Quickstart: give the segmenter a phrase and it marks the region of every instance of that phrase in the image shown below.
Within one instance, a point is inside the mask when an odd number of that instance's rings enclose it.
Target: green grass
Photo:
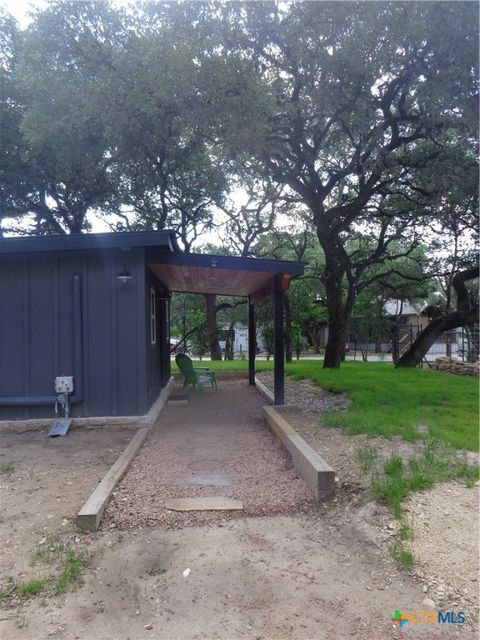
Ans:
[[[373,497],[388,504],[392,510],[396,518],[402,518],[402,503],[412,492],[430,488],[437,482],[460,478],[471,487],[479,478],[479,468],[475,466],[470,466],[462,461],[458,460],[453,450],[438,442],[431,441],[426,443],[421,458],[411,458],[407,463],[397,456],[393,455],[384,464],[382,474],[376,473],[372,475],[370,490]]]
[[[361,468],[364,473],[369,473],[372,469],[378,457],[378,450],[377,448],[366,443],[356,451],[356,455],[359,462]]]
[[[479,466],[469,466],[458,458],[456,453],[449,445],[436,441],[427,441],[424,446],[421,456],[404,461],[400,457],[393,455],[385,462],[381,472],[376,471],[372,472],[369,491],[372,497],[387,504],[391,509],[394,515],[400,521],[400,526],[391,549],[393,556],[400,565],[406,568],[411,567],[415,562],[415,558],[409,548],[408,542],[413,540],[414,534],[412,527],[405,518],[402,507],[404,501],[412,492],[432,487],[434,483],[454,479],[463,479],[468,486],[472,486],[479,477]]]
[[[52,578],[53,582],[53,592],[57,595],[74,586],[79,582],[82,569],[88,567],[91,561],[91,557],[87,551],[74,548],[68,541],[54,536],[47,539],[44,545],[38,547],[32,556],[32,560],[33,564],[40,562],[44,564],[50,564],[60,568],[60,572],[56,577]]]
[[[415,559],[407,544],[414,539],[414,533],[410,524],[402,517],[400,524],[400,527],[395,540],[391,548],[392,553],[397,562],[405,568],[408,568],[414,565]]]
[[[74,587],[80,580],[81,570],[89,565],[90,559],[86,553],[78,553],[71,549],[66,556],[63,569],[55,581],[53,587],[54,593],[57,595],[64,592],[68,588]]]
[[[412,553],[405,544],[403,540],[397,538],[392,546],[392,553],[397,562],[405,568],[411,568],[415,563],[415,559]]]
[[[13,463],[3,463],[1,464],[0,465],[0,475],[6,476],[9,477],[13,474],[14,470],[14,466]]]
[[[29,598],[37,595],[45,589],[46,585],[46,580],[40,579],[32,579],[27,582],[23,583],[19,583],[16,587],[16,594],[20,600],[25,600]]]
[[[434,483],[454,479],[461,479],[470,487],[479,477],[479,466],[468,465],[457,457],[455,449],[479,451],[478,410],[478,381],[472,378],[448,376],[439,372],[417,369],[394,369],[391,364],[381,363],[345,362],[339,370],[323,370],[321,362],[301,361],[286,365],[286,372],[295,379],[309,379],[328,391],[347,393],[353,402],[347,411],[325,413],[322,417],[322,426],[342,428],[348,434],[362,433],[389,438],[396,435],[408,441],[421,440],[425,442],[422,455],[406,462],[394,454],[385,462],[380,472],[373,470],[378,459],[378,449],[367,443],[355,453],[364,473],[371,473],[370,494],[376,499],[387,504],[401,525],[390,550],[401,567],[410,568],[415,561],[408,542],[413,539],[413,530],[402,513],[402,503],[412,492],[432,487]]]
[[[418,369],[396,369],[389,363],[344,362],[339,370],[323,370],[320,362],[301,361],[285,365],[287,373],[297,379],[309,378],[320,386],[334,392],[346,392],[352,400],[352,406],[345,412],[331,412],[322,416],[322,425],[342,428],[348,433],[365,433],[375,436],[391,437],[397,435],[408,441],[423,439],[422,428],[427,427],[431,438],[445,442],[456,449],[479,451],[478,408],[478,381],[472,378],[446,375],[440,372]]]
[[[7,593],[0,589],[0,607],[11,600],[12,595],[16,595],[21,605],[28,599],[42,595],[41,603],[44,607],[47,603],[46,597],[53,595],[59,595],[68,590],[74,589],[81,581],[82,570],[90,565],[93,555],[84,548],[79,548],[66,538],[58,536],[50,536],[43,545],[38,546],[32,555],[32,565],[41,564],[51,566],[47,575],[17,584],[13,593]]]

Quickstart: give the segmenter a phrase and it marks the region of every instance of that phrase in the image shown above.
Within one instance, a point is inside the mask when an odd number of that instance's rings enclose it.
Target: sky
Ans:
[[[5,8],[16,18],[22,27],[27,26],[30,21],[28,15],[31,11],[37,8],[46,8],[49,4],[49,0],[0,0],[0,7]],[[130,0],[115,0],[113,4],[118,5],[127,4]]]
[[[17,19],[21,26],[26,27],[29,21],[28,14],[33,8],[43,8],[49,5],[47,0],[0,0],[0,7],[4,8]]]

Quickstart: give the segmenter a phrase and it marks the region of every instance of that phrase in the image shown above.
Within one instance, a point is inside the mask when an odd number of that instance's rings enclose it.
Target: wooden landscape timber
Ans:
[[[167,401],[173,382],[172,378],[162,391],[158,399],[154,404],[149,414],[150,419],[148,425],[139,429],[122,453],[87,500],[76,517],[75,522],[80,529],[93,531],[97,530],[113,491],[118,483],[123,477],[147,437],[150,430]]]
[[[335,472],[310,445],[306,443],[293,427],[278,413],[274,407],[266,406],[263,409],[266,420],[271,428],[291,455],[294,466],[313,493],[317,502],[327,498],[334,493],[335,481]]]

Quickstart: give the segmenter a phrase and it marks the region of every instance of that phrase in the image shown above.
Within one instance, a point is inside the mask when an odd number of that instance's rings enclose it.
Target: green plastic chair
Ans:
[[[207,368],[195,368],[191,359],[184,354],[180,353],[175,356],[175,361],[180,371],[184,377],[184,381],[183,388],[190,384],[194,386],[196,390],[203,391],[204,386],[209,385],[217,391],[217,384],[215,376],[215,372]]]

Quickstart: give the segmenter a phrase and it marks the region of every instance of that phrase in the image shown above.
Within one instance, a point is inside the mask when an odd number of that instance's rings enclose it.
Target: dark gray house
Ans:
[[[110,416],[141,416],[147,414],[170,377],[169,296],[171,291],[224,294],[249,297],[250,331],[254,331],[254,304],[273,295],[276,309],[276,400],[283,403],[283,340],[281,325],[283,306],[283,291],[288,288],[290,279],[303,273],[303,265],[299,263],[183,253],[177,249],[173,232],[164,231],[4,238],[0,240],[0,420],[20,420],[52,417],[55,399],[54,378],[60,375],[74,376],[74,390],[71,396],[73,417]],[[250,382],[253,383],[255,350],[250,349]]]

